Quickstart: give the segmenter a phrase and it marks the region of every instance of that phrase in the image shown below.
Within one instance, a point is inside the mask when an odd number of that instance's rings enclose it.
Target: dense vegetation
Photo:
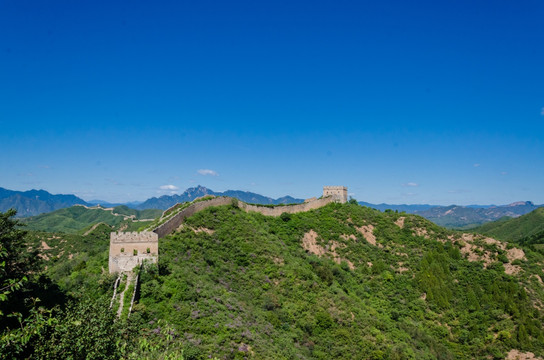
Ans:
[[[506,218],[498,221],[485,224],[475,229],[474,231],[494,237],[501,240],[507,241],[527,243],[544,243],[544,208],[538,208],[532,212],[514,219]]]
[[[2,238],[2,249],[25,257],[38,249],[43,259],[36,269],[2,274],[0,285],[21,281],[21,286],[12,286],[1,304],[2,343],[0,349],[4,357],[63,358],[168,358],[202,359],[216,356],[222,359],[262,358],[267,359],[431,359],[502,358],[513,348],[544,355],[543,311],[544,289],[541,283],[544,255],[525,247],[524,258],[514,262],[521,272],[511,275],[505,274],[505,266],[510,265],[503,249],[494,244],[481,243],[476,251],[487,254],[488,264],[468,260],[461,250],[466,247],[465,238],[439,227],[420,217],[390,212],[383,213],[353,204],[331,204],[318,210],[274,218],[246,212],[231,206],[209,208],[188,218],[181,232],[161,239],[159,267],[151,266],[142,271],[139,302],[128,320],[115,320],[113,312],[108,310],[114,278],[107,273],[108,226],[99,226],[85,236],[33,232],[25,236],[4,215],[3,220],[9,230]],[[42,307],[30,300],[23,308],[15,308],[15,299],[40,297]],[[376,239],[365,238],[363,228],[371,225]],[[4,247],[14,238],[20,247]],[[55,300],[46,300],[46,295],[56,291]],[[19,317],[6,317],[11,313],[20,313]]]
[[[111,230],[134,231],[152,222],[152,220],[161,215],[163,211],[156,209],[136,210],[128,208],[127,206],[119,206],[109,210],[98,207],[89,208],[82,206],[73,206],[48,213],[23,219],[21,220],[27,225],[27,229],[42,231],[70,233],[68,234],[84,233],[90,229],[94,224],[101,223],[107,224],[114,229]]]

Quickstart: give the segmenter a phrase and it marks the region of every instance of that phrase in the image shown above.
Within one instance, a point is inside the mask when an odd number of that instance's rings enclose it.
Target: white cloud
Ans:
[[[420,185],[414,182],[407,182],[409,183],[404,183],[403,186],[408,187],[417,187]]]
[[[541,115],[544,116],[544,106],[541,110]]]
[[[503,175],[507,175],[508,173],[504,171],[499,174]]]
[[[472,165],[475,167],[479,167],[482,165],[478,163],[476,163]]]
[[[179,188],[177,186],[169,184],[170,185],[163,185],[159,187],[159,189],[164,190],[170,190],[172,191],[179,190]]]
[[[200,169],[196,172],[198,172],[198,174],[205,176],[209,175],[214,176],[219,176],[219,175],[216,171],[208,169]]]

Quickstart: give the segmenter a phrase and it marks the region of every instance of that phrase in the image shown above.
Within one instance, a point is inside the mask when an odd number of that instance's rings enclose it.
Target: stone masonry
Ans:
[[[343,186],[324,186],[323,189],[323,197],[332,196],[335,201],[342,203],[346,203],[348,200],[347,187]]]
[[[158,234],[151,232],[113,232],[110,235],[109,267],[109,273],[128,272],[145,261],[152,263],[158,263]]]

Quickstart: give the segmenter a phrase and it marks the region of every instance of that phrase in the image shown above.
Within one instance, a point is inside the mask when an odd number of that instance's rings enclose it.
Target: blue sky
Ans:
[[[217,191],[240,189],[277,197],[287,194],[301,198],[320,195],[322,185],[346,185],[356,199],[370,202],[453,204],[503,204],[524,199],[544,204],[544,11],[543,1],[445,1],[372,1],[290,1],[258,2],[180,1],[134,2],[5,0],[0,3],[0,187],[17,190],[40,188],[56,193],[74,193],[87,200],[132,201],[175,192],[200,184]]]

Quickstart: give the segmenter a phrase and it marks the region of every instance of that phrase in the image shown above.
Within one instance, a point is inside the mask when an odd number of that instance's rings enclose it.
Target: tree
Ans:
[[[7,313],[14,310],[13,305],[21,302],[14,298],[16,292],[21,290],[26,282],[28,274],[37,270],[39,261],[38,263],[37,251],[27,251],[25,243],[25,239],[26,231],[20,229],[21,225],[19,221],[11,218],[16,214],[16,210],[12,209],[4,213],[0,213],[0,323],[5,325],[6,323],[4,318]]]

